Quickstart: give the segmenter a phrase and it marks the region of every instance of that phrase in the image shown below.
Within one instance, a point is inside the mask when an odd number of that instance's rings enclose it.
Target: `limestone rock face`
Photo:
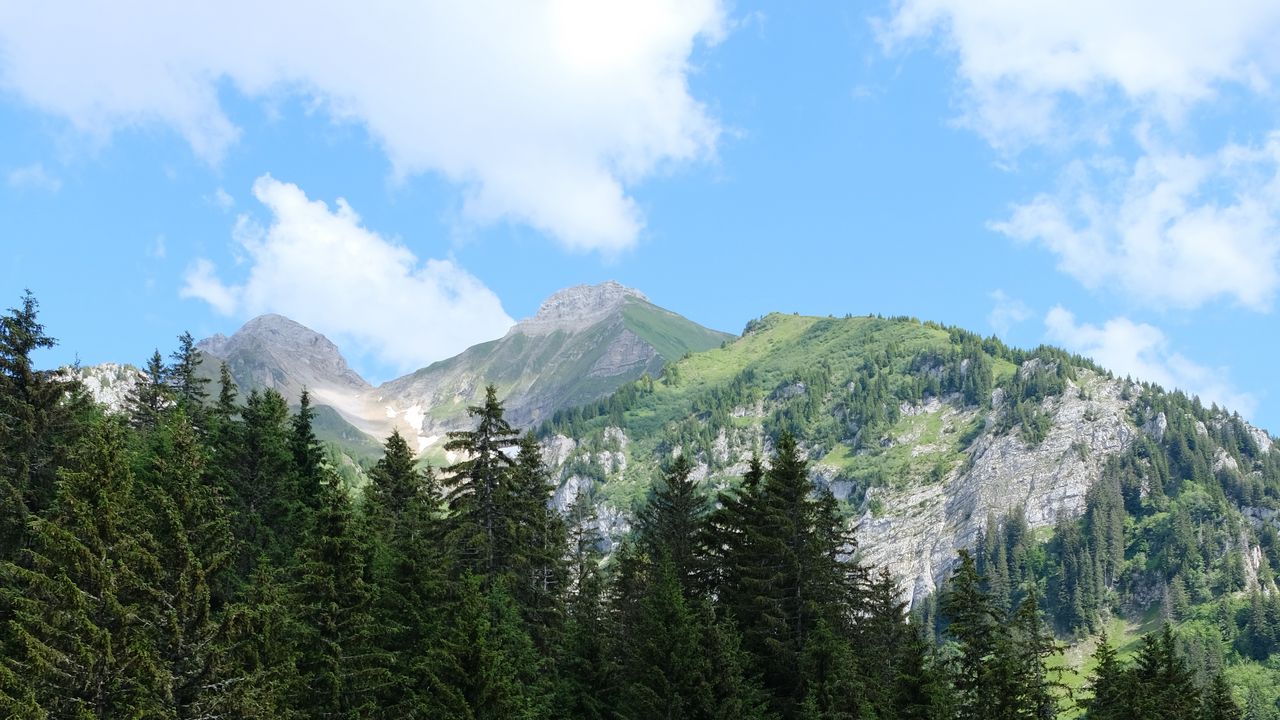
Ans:
[[[122,412],[127,406],[128,398],[139,383],[145,381],[147,376],[134,366],[114,363],[103,363],[95,366],[69,367],[62,370],[63,375],[80,381],[91,398],[97,403],[104,406],[111,412]]]
[[[867,561],[887,568],[901,579],[907,599],[918,599],[933,591],[950,569],[958,549],[971,547],[991,513],[999,517],[1021,507],[1031,528],[1053,527],[1060,516],[1077,517],[1084,512],[1086,491],[1101,474],[1107,459],[1128,449],[1140,431],[1127,419],[1128,402],[1121,399],[1121,383],[1084,372],[1061,396],[1046,399],[1042,408],[1052,416],[1052,429],[1042,442],[1030,446],[1016,431],[1001,433],[985,432],[971,445],[969,467],[960,467],[941,481],[900,491],[887,490],[876,494],[881,514],[864,513],[857,526],[861,552]]]
[[[1030,445],[1016,430],[1000,430],[997,421],[1003,410],[1001,392],[995,391],[991,410],[965,409],[957,395],[899,407],[907,429],[880,439],[883,448],[897,448],[910,457],[931,457],[944,451],[940,446],[948,435],[977,422],[980,431],[965,450],[965,460],[936,478],[917,478],[901,484],[870,488],[860,499],[853,484],[842,478],[838,467],[818,457],[810,457],[810,474],[816,486],[830,490],[838,499],[858,508],[851,522],[858,540],[860,556],[868,563],[888,568],[898,579],[904,600],[917,601],[933,591],[951,570],[958,549],[972,546],[990,515],[1000,517],[1020,507],[1032,529],[1052,527],[1061,516],[1077,517],[1083,513],[1087,490],[1099,478],[1108,459],[1128,449],[1144,430],[1131,421],[1125,383],[1082,369],[1061,394],[1042,401],[1041,409],[1051,420],[1051,428],[1042,441]],[[601,437],[606,449],[586,453],[584,443],[557,436],[544,442],[545,456],[554,468],[578,467],[605,485],[626,482],[626,473],[650,473],[668,458],[630,458],[634,467],[621,465],[618,451],[636,443],[622,428],[611,427]],[[732,484],[743,473],[753,450],[763,449],[766,457],[772,449],[759,424],[752,423],[719,432],[706,456],[695,461],[695,477],[710,493]],[[772,410],[770,403],[781,402],[802,391],[790,384],[773,398],[730,411],[732,418],[760,420]],[[591,485],[590,479],[577,472],[563,478],[555,503],[562,508]],[[599,529],[628,527],[627,512],[610,506],[608,522]],[[707,461],[720,469],[710,472]]]

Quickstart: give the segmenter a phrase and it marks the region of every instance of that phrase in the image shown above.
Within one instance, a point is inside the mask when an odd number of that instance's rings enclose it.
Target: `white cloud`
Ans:
[[[143,0],[118,4],[15,3],[0,4],[0,85],[42,110],[68,119],[76,128],[103,139],[120,128],[158,123],[176,128],[199,156],[216,163],[241,133],[219,104],[218,91],[228,85],[254,98],[302,95],[336,120],[361,123],[384,148],[399,176],[435,171],[463,187],[465,217],[480,223],[510,220],[527,223],[556,237],[566,248],[613,253],[633,246],[643,225],[642,213],[626,189],[671,163],[700,159],[714,153],[721,126],[688,90],[689,59],[696,43],[718,42],[727,26],[720,0],[545,0],[513,3],[490,0],[413,3],[395,1],[294,3],[241,0],[201,4]]]
[[[1030,318],[1032,314],[1031,310],[1022,300],[1010,297],[1000,288],[990,293],[989,297],[994,304],[987,317],[988,324],[994,329],[999,336],[1006,336],[1012,328]]]
[[[226,286],[217,278],[215,266],[208,259],[198,258],[189,266],[184,279],[184,285],[180,291],[180,297],[200,299],[208,303],[220,314],[231,315],[238,310],[241,289]]]
[[[936,39],[955,56],[965,96],[963,121],[998,147],[1041,141],[1054,134],[1075,132],[1079,114],[1064,112],[1069,98],[1097,110],[1119,96],[1131,104],[1125,109],[1175,122],[1193,105],[1212,98],[1226,85],[1256,90],[1267,89],[1280,62],[1274,39],[1280,31],[1280,4],[1270,0],[1224,0],[1212,3],[1154,0],[1053,2],[1018,0],[896,0],[891,17],[877,25],[882,44],[891,49],[917,39]],[[1106,132],[1106,112],[1095,127],[1088,130]]]
[[[1119,374],[1158,384],[1167,389],[1178,389],[1201,398],[1205,403],[1215,403],[1249,417],[1257,407],[1257,399],[1252,395],[1238,390],[1231,386],[1226,368],[1211,368],[1196,363],[1170,348],[1169,340],[1160,329],[1146,323],[1136,323],[1124,317],[1113,318],[1101,326],[1078,322],[1072,313],[1059,306],[1049,311],[1045,321],[1048,339],[1074,352],[1090,357],[1104,367]]]
[[[1008,219],[991,226],[1018,241],[1040,243],[1058,257],[1060,268],[1088,287],[1118,286],[1135,299],[1156,307],[1193,308],[1216,298],[1229,298],[1250,309],[1265,311],[1271,307],[1280,279],[1280,133],[1274,133],[1261,148],[1231,145],[1211,155],[1197,156],[1153,148],[1130,167],[1075,165],[1068,187],[1056,195],[1045,194],[1016,207]]]
[[[209,202],[223,212],[229,211],[236,204],[234,199],[223,187],[218,187],[212,196],[208,198]]]
[[[159,234],[154,239],[147,251],[148,257],[159,260],[164,259],[167,255],[167,240],[165,234]]]
[[[42,163],[33,163],[33,164],[11,170],[8,175],[7,181],[9,186],[16,189],[29,189],[42,190],[50,192],[56,192],[61,189],[61,181],[45,169]]]
[[[266,228],[243,215],[238,219],[234,239],[249,265],[248,276],[240,285],[221,282],[212,263],[200,258],[188,270],[181,296],[203,299],[222,314],[254,315],[267,312],[281,313],[402,371],[413,369],[503,334],[513,323],[495,294],[470,274],[449,260],[429,259],[423,263],[405,247],[364,227],[355,211],[341,198],[332,209],[325,202],[309,200],[299,187],[263,175],[254,183],[253,194],[273,215]]]

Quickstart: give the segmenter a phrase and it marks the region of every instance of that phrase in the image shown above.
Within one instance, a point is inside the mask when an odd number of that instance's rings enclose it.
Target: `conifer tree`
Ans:
[[[558,660],[559,677],[554,706],[562,709],[566,716],[583,720],[601,720],[608,716],[611,699],[605,690],[614,684],[613,658],[607,647],[612,633],[605,614],[604,600],[605,584],[599,568],[601,536],[596,528],[597,517],[592,503],[586,492],[580,491],[569,508],[567,518],[568,534],[570,589],[566,604],[565,632]]]
[[[1115,651],[1104,632],[1100,635],[1094,657],[1095,669],[1087,684],[1091,696],[1081,703],[1089,720],[1120,720],[1127,717],[1126,713],[1130,699],[1128,695],[1128,680],[1125,668],[1118,659]]]
[[[658,480],[646,504],[637,516],[637,536],[642,550],[656,561],[660,558],[669,563],[686,597],[691,597],[700,591],[699,577],[704,564],[704,556],[699,543],[703,518],[707,510],[707,503],[690,477],[692,466],[682,453],[671,464]]]
[[[1140,718],[1159,718],[1163,720],[1193,720],[1200,710],[1200,698],[1191,673],[1177,650],[1172,628],[1166,623],[1160,632],[1146,635],[1131,671],[1133,677],[1129,702],[1134,716]]]
[[[773,709],[786,718],[796,713],[805,696],[804,679],[800,669],[808,635],[820,619],[834,632],[843,637],[845,619],[839,608],[849,601],[849,565],[840,561],[838,522],[829,496],[814,498],[805,463],[792,436],[786,432],[779,438],[771,465],[753,502],[759,505],[747,514],[755,523],[741,532],[747,539],[744,556],[728,561],[740,576],[729,610],[742,634],[743,644],[773,701]]]
[[[541,448],[532,434],[525,434],[519,442],[517,457],[508,482],[499,496],[504,520],[497,538],[497,553],[513,576],[512,592],[523,613],[533,638],[541,651],[548,652],[563,622],[563,596],[567,582],[566,551],[566,528],[563,518],[549,503],[555,487],[551,481],[542,457]]]
[[[251,391],[241,413],[243,420],[228,439],[233,445],[224,449],[224,471],[230,484],[229,496],[235,511],[232,531],[242,545],[237,566],[241,579],[251,576],[257,563],[264,558],[282,568],[301,539],[301,529],[291,524],[298,516],[295,476],[288,408],[282,396],[273,390],[259,391]]]
[[[129,413],[133,426],[144,431],[152,430],[160,424],[163,413],[174,401],[172,388],[169,383],[169,370],[157,348],[147,361],[143,376],[130,392],[128,399]]]
[[[300,553],[295,592],[302,637],[297,665],[300,676],[306,680],[294,705],[309,717],[348,718],[367,718],[376,707],[377,691],[388,682],[390,660],[377,644],[374,610],[375,590],[371,580],[369,543],[336,474],[328,472],[323,491],[324,504]]]
[[[1050,677],[1046,661],[1062,652],[1052,634],[1045,625],[1039,606],[1035,590],[1030,590],[1013,616],[1011,628],[1013,676],[1012,681],[1016,691],[1016,703],[1020,715],[1028,720],[1053,720],[1057,715],[1057,701],[1054,693],[1062,684]]]
[[[290,449],[294,463],[295,492],[298,505],[293,510],[301,515],[299,523],[305,529],[307,518],[319,510],[323,502],[323,474],[324,451],[314,432],[315,411],[311,404],[309,391],[303,387],[299,400],[299,408],[290,421]]]
[[[506,451],[517,444],[518,434],[504,418],[502,404],[497,398],[496,386],[488,385],[484,405],[468,407],[468,414],[478,422],[474,430],[449,432],[445,450],[462,454],[463,459],[446,469],[447,497],[453,528],[448,542],[459,554],[459,568],[478,572],[490,586],[501,571],[502,558],[498,557],[497,536],[503,523],[510,519],[503,516],[503,494],[514,462]]]
[[[15,642],[5,662],[10,672],[23,678],[36,704],[52,717],[164,717],[169,676],[157,651],[147,605],[157,590],[146,582],[158,572],[156,558],[146,550],[144,528],[137,523],[144,515],[137,504],[133,476],[129,466],[123,431],[113,422],[104,422],[81,442],[71,465],[59,473],[54,506],[48,515],[30,521],[30,547],[18,560],[0,563],[6,605],[12,609],[11,631]]]
[[[181,406],[151,436],[150,461],[138,474],[154,523],[150,539],[160,572],[156,584],[160,602],[154,603],[154,621],[159,631],[155,643],[171,684],[165,695],[170,701],[174,718],[204,718],[224,712],[228,706],[229,641],[226,630],[227,609],[223,600],[229,593],[229,575],[234,553],[228,508],[216,485],[205,484],[205,459],[194,429]]]
[[[202,431],[208,398],[209,379],[199,374],[200,358],[200,351],[196,348],[194,339],[188,331],[178,337],[179,347],[169,356],[173,364],[169,366],[166,379],[171,387],[177,405],[185,411],[194,426]]]
[[[378,592],[376,611],[379,646],[390,654],[390,679],[379,693],[379,708],[390,717],[442,717],[465,713],[462,697],[448,679],[451,655],[457,648],[450,644],[449,625],[448,558],[443,545],[442,503],[436,479],[430,468],[418,470],[408,445],[396,430],[384,444],[384,455],[370,471],[370,482],[365,491],[365,510],[377,537],[372,568]]]
[[[1232,696],[1231,689],[1223,675],[1219,673],[1214,678],[1206,689],[1203,700],[1200,720],[1242,720],[1243,712]]]
[[[56,345],[38,319],[38,302],[27,290],[19,308],[13,308],[0,318],[0,560],[13,558],[26,544],[27,525],[31,514],[40,514],[48,507],[54,495],[57,468],[66,460],[65,449],[75,446],[81,429],[67,395],[78,388],[78,384],[46,371],[36,370],[31,354]]]
[[[1007,636],[1004,626],[1005,617],[994,598],[983,590],[984,578],[979,574],[973,557],[965,550],[959,550],[960,562],[951,577],[942,600],[941,611],[948,621],[947,632],[957,643],[958,654],[952,676],[958,703],[958,717],[962,720],[1013,720],[1007,711],[1013,704],[1007,659]]]
[[[552,688],[548,678],[542,673],[538,654],[526,631],[519,610],[506,588],[507,578],[500,578],[486,590],[482,576],[468,573],[452,584],[456,594],[451,615],[457,639],[453,640],[452,664],[455,672],[451,683],[461,695],[468,717],[478,720],[533,720],[552,717],[549,706]]]

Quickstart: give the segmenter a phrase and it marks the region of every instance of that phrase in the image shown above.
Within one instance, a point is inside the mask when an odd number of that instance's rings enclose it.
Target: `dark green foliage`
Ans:
[[[203,429],[205,412],[208,399],[208,389],[209,379],[199,373],[200,353],[196,348],[194,339],[188,331],[178,337],[179,346],[171,355],[172,365],[167,369],[166,378],[171,386],[175,401],[188,415],[196,427]]]
[[[631,420],[630,407],[673,398],[688,415],[670,423],[660,451],[670,459],[619,548],[602,538],[596,510],[615,499],[589,482],[563,488],[574,497],[563,515],[550,505],[555,489],[536,438],[514,432],[492,387],[473,412],[474,428],[449,437],[461,461],[440,473],[420,466],[405,438],[392,434],[358,495],[340,480],[317,441],[316,411],[305,392],[295,413],[277,392],[252,392],[241,401],[224,366],[215,400],[195,371],[200,358],[187,334],[167,367],[157,352],[123,422],[86,405],[75,385],[31,368],[30,353],[49,344],[29,296],[0,323],[0,716],[25,718],[617,718],[1047,720],[1069,699],[1050,667],[1059,647],[1050,630],[1082,636],[1113,616],[1163,611],[1180,626],[1145,638],[1136,658],[1124,663],[1103,640],[1082,707],[1090,719],[1240,719],[1237,691],[1252,718],[1273,717],[1265,687],[1237,685],[1247,658],[1269,663],[1280,639],[1280,597],[1268,590],[1280,563],[1280,535],[1268,518],[1280,505],[1280,458],[1238,418],[1147,387],[1128,390],[1135,422],[1153,427],[1112,460],[1085,496],[1083,517],[1062,513],[1049,541],[1032,533],[1021,510],[992,517],[939,596],[920,599],[909,622],[895,577],[860,566],[843,507],[811,482],[806,461],[841,443],[874,448],[903,403],[944,395],[954,404],[986,409],[1000,367],[1005,421],[1034,441],[1043,404],[1062,393],[1083,362],[1048,348],[1025,354],[951,328],[868,317],[843,329],[836,320],[809,322],[796,342],[858,349],[851,361],[737,368],[721,386],[673,370],[664,389],[647,376],[598,404],[557,417],[573,427]],[[736,408],[767,398],[775,410],[765,422],[774,453],[712,499],[694,478],[694,463],[720,464],[708,451]],[[617,447],[588,437],[590,452]],[[1012,377],[1006,364],[1033,360]]]
[[[449,534],[449,543],[459,549],[462,562],[459,567],[479,574],[486,579],[486,586],[492,585],[499,574],[504,571],[498,535],[510,519],[504,516],[504,485],[515,462],[504,452],[517,444],[518,434],[503,417],[503,410],[494,386],[487,386],[485,405],[469,407],[469,413],[477,422],[475,430],[451,432],[445,450],[462,454],[464,459],[445,469],[448,501],[453,527]]]
[[[132,471],[129,466],[122,429],[114,423],[102,423],[83,439],[70,463],[59,472],[53,504],[48,513],[30,522],[30,547],[15,560],[0,564],[5,604],[13,613],[9,626],[11,643],[5,662],[9,672],[21,680],[31,698],[52,717],[163,717],[170,706],[171,669],[164,666],[157,643],[154,608],[147,605],[158,590],[149,582],[161,569],[149,550]]]
[[[391,660],[387,652],[378,646],[374,603],[376,595],[370,564],[370,542],[336,476],[330,474],[323,487],[323,502],[314,526],[299,553],[294,592],[300,631],[300,649],[296,664],[305,685],[298,687],[294,707],[315,718],[359,718],[369,716],[377,706],[377,691],[388,683]]]

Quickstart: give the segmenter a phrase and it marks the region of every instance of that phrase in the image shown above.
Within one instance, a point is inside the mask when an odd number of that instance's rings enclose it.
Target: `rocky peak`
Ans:
[[[545,334],[558,330],[574,331],[588,327],[612,314],[630,298],[648,302],[646,296],[639,291],[611,280],[593,285],[578,285],[558,291],[543,301],[536,316],[518,323],[512,331],[528,335]]]
[[[241,383],[249,379],[249,385],[272,387],[296,394],[295,385],[313,387],[328,385],[351,387],[361,389],[368,387],[367,383],[349,367],[337,346],[323,335],[286,317],[275,314],[266,314],[251,319],[230,337],[219,334],[198,342],[197,347],[203,352],[230,363],[233,371],[249,374],[249,378],[236,377]]]

